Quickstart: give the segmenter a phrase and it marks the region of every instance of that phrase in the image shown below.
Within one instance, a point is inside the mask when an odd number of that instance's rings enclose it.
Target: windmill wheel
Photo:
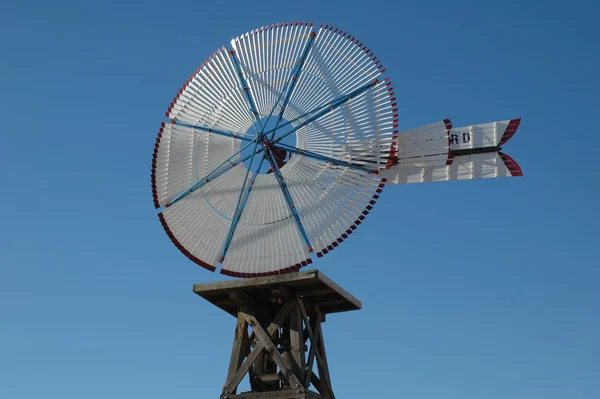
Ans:
[[[152,166],[152,192],[162,225],[173,242],[189,258],[213,272],[222,263],[221,273],[239,277],[246,277],[292,272],[309,263],[313,254],[319,257],[337,247],[361,222],[369,212],[384,184],[379,171],[389,165],[394,154],[397,134],[397,111],[391,81],[381,78],[384,68],[370,50],[351,35],[325,24],[316,30],[312,23],[294,22],[263,27],[233,39],[229,47],[221,47],[197,69],[178,92],[166,113],[168,121],[162,124],[156,142]]]

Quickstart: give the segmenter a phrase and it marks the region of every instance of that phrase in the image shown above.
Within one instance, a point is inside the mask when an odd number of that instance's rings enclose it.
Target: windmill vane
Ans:
[[[386,184],[398,184],[516,176],[522,176],[520,166],[500,149],[518,130],[520,118],[456,128],[448,119],[400,133],[396,96],[391,81],[377,57],[358,39],[329,25],[315,27],[313,23],[296,22],[270,25],[241,35],[216,51],[186,81],[169,106],[157,137],[153,155],[151,178],[154,203],[165,231],[177,248],[191,260],[210,270],[236,277],[252,277],[294,272],[334,249],[356,229],[370,212]]]

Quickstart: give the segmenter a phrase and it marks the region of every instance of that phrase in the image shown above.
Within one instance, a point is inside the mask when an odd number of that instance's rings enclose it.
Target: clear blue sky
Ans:
[[[313,264],[364,302],[363,311],[332,316],[324,326],[334,385],[338,398],[485,399],[596,399],[600,397],[600,325],[599,196],[600,36],[598,3],[593,1],[451,1],[370,2],[309,0],[225,2],[30,1],[4,2],[0,11],[0,108],[2,115],[0,187],[3,214],[0,223],[0,398],[217,398],[225,377],[235,320],[192,294],[192,284],[223,279],[189,262],[171,243],[159,224],[150,195],[150,161],[156,133],[168,104],[185,79],[215,49],[245,31],[279,21],[304,20],[332,24],[352,33],[377,53],[395,84],[403,130],[450,117],[456,126],[522,117],[520,131],[504,148],[523,167],[524,178],[388,187],[364,224],[340,248]]]

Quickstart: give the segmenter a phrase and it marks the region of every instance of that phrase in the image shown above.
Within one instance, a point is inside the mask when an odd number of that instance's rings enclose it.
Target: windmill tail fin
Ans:
[[[401,184],[471,179],[522,176],[522,170],[515,160],[501,151],[501,145],[509,141],[516,132],[520,123],[520,118],[502,121],[450,129],[448,137],[449,141],[447,152],[447,160],[443,165],[438,158],[438,164],[397,163],[381,172],[382,177],[387,178],[387,184]]]
[[[494,122],[483,124],[473,125],[462,127],[452,129],[450,133],[450,150],[456,150],[491,147],[498,147],[503,145],[511,139],[517,131],[520,124],[521,118]]]

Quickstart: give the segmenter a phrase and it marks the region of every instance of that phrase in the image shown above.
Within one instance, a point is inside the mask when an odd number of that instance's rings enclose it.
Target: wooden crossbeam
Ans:
[[[233,375],[230,379],[228,379],[223,389],[223,394],[221,395],[222,399],[226,394],[230,394],[235,393],[239,384],[244,376],[249,370],[261,353],[265,350],[265,346],[261,343],[254,348],[238,369]]]
[[[260,325],[254,316],[240,311],[241,316],[242,315],[253,330],[259,342],[256,347],[263,346],[271,358],[276,363],[285,379],[289,382],[290,386],[294,388],[299,388],[303,387],[298,378],[294,374],[289,364],[285,360],[271,340],[271,338],[267,333]]]
[[[271,373],[273,374],[268,374],[256,375],[255,378],[261,380],[259,381],[268,382],[277,381],[281,379],[281,376],[277,373]]]
[[[279,327],[280,328],[282,324],[295,304],[295,300],[290,300],[284,304],[266,330],[270,337],[272,337]],[[254,331],[250,336],[250,342],[254,341],[256,337]]]
[[[297,296],[297,301],[300,312],[305,325],[305,330],[312,342],[314,339],[314,335],[312,327],[304,304],[302,299],[298,293]]]
[[[313,373],[312,371],[315,358],[318,345],[318,338],[319,340],[321,329],[319,324],[314,333],[314,340],[311,340],[311,344],[308,356],[308,362],[304,378],[304,382],[305,386],[308,386],[311,380]],[[322,391],[318,388],[319,392]]]

